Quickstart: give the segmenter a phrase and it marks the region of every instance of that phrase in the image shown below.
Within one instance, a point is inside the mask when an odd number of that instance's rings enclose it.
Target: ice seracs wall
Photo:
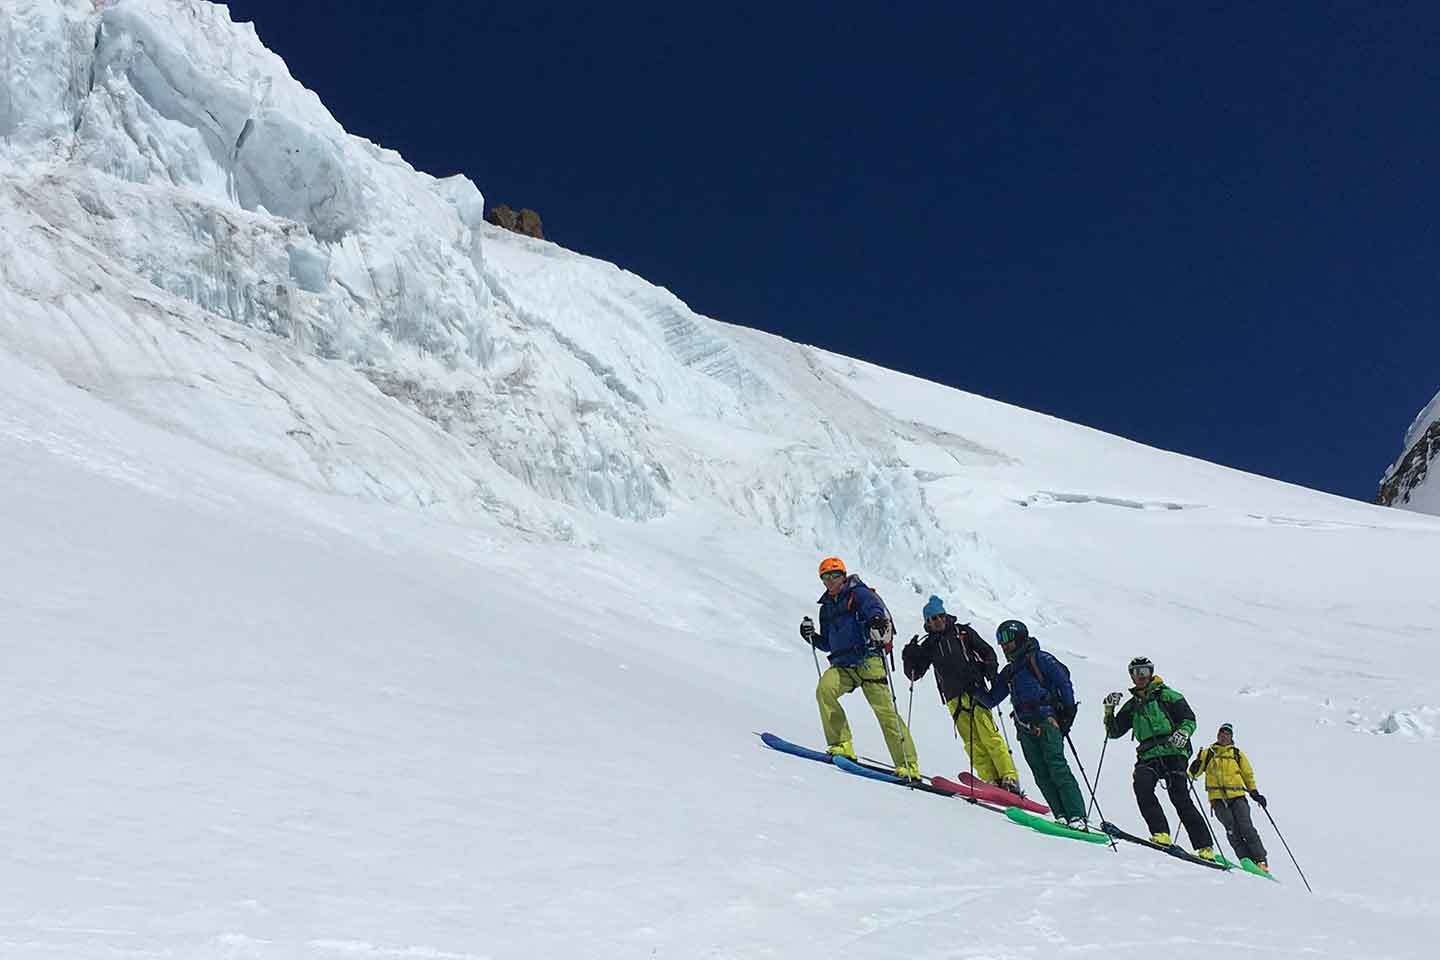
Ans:
[[[1388,468],[1382,479],[1377,502],[1387,505],[1404,507],[1421,512],[1440,514],[1440,483],[1430,477],[1430,465],[1440,454],[1440,392],[1415,417],[1406,433],[1401,457]]]
[[[676,297],[618,268],[484,225],[482,193],[465,177],[436,178],[412,169],[397,154],[350,135],[245,24],[233,23],[223,6],[190,0],[17,0],[1,10],[0,195],[0,337],[6,348],[145,418],[318,488],[466,516],[491,516],[530,535],[590,540],[595,516],[647,522],[697,503],[828,551],[841,550],[873,571],[913,579],[916,592],[965,583],[974,595],[1024,606],[1029,592],[969,530],[942,523],[926,502],[923,474],[903,454],[920,429],[873,407],[814,351],[698,316]],[[957,436],[947,439],[957,464],[1001,464],[1007,455]]]

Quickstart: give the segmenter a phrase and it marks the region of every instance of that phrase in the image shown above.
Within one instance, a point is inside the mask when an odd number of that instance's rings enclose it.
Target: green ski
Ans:
[[[1042,833],[1075,839],[1098,844],[1107,844],[1111,842],[1108,835],[1099,831],[1082,831],[1034,814],[1016,807],[1009,807],[1004,810],[1006,816],[1015,823],[1030,827]]]
[[[1261,869],[1251,858],[1242,858],[1240,862],[1241,868],[1245,871],[1271,880],[1278,883],[1281,882],[1268,871]]]

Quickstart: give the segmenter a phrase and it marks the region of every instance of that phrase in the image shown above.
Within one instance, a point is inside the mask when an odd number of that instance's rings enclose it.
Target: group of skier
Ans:
[[[968,624],[946,612],[942,598],[932,595],[923,607],[924,639],[917,633],[902,650],[902,670],[913,685],[933,667],[940,697],[968,754],[975,777],[1018,796],[1024,796],[1010,749],[991,711],[1009,698],[1018,741],[1033,777],[1055,820],[1075,830],[1090,831],[1086,799],[1066,760],[1064,749],[1078,709],[1067,666],[1042,648],[1023,622],[1006,619],[995,632],[1006,662],[1001,666],[993,648]],[[1129,662],[1130,693],[1112,692],[1103,701],[1104,731],[1111,740],[1131,734],[1137,743],[1133,788],[1152,843],[1169,848],[1173,843],[1167,818],[1154,792],[1162,781],[1197,856],[1214,862],[1217,852],[1206,820],[1192,801],[1189,780],[1204,776],[1208,798],[1236,853],[1268,871],[1266,851],[1254,827],[1247,797],[1264,806],[1249,760],[1234,743],[1232,724],[1221,724],[1214,745],[1201,749],[1187,765],[1197,718],[1182,694],[1158,677],[1152,660],[1140,656]],[[894,621],[881,598],[835,556],[820,563],[819,625],[806,616],[799,627],[803,640],[828,655],[830,667],[820,675],[816,695],[829,753],[856,759],[851,731],[839,697],[860,688],[878,719],[898,777],[918,781],[921,776],[913,739],[897,708],[892,683]]]

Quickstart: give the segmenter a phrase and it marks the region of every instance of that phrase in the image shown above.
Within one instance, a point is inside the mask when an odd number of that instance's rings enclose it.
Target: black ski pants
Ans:
[[[1229,840],[1238,858],[1248,858],[1259,863],[1267,860],[1266,850],[1254,826],[1248,799],[1243,795],[1225,799],[1215,799],[1211,801],[1212,810],[1225,829]]]
[[[1196,808],[1190,795],[1185,758],[1177,756],[1164,756],[1137,763],[1133,778],[1134,789],[1140,811],[1151,833],[1169,833],[1169,826],[1164,812],[1155,795],[1156,786],[1163,778],[1170,798],[1195,850],[1214,844],[1202,813]]]

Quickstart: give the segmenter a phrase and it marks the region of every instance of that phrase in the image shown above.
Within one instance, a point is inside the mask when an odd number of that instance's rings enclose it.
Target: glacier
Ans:
[[[394,152],[348,134],[247,25],[200,0],[4,0],[0,14],[0,543],[4,798],[0,955],[22,959],[631,956],[1048,956],[1157,946],[1176,956],[1427,956],[1440,924],[1431,875],[1440,846],[1423,827],[1439,781],[1433,565],[1440,520],[1341,499],[1184,457],[694,313],[677,296],[611,264],[487,225],[477,185],[415,170]],[[985,632],[1018,615],[1071,667],[1082,702],[1075,740],[1110,818],[1134,826],[1127,743],[1115,742],[1097,771],[1099,701],[1141,652],[1196,705],[1203,734],[1230,720],[1316,893],[1309,897],[1265,822],[1279,885],[1032,835],[952,803],[885,788],[758,748],[754,730],[817,742],[812,663],[794,628],[819,593],[815,562],[837,552],[886,596],[904,639],[931,591]],[[927,679],[914,690],[913,732],[926,770],[954,773],[965,761]],[[863,702],[845,700],[863,753],[884,749]]]

